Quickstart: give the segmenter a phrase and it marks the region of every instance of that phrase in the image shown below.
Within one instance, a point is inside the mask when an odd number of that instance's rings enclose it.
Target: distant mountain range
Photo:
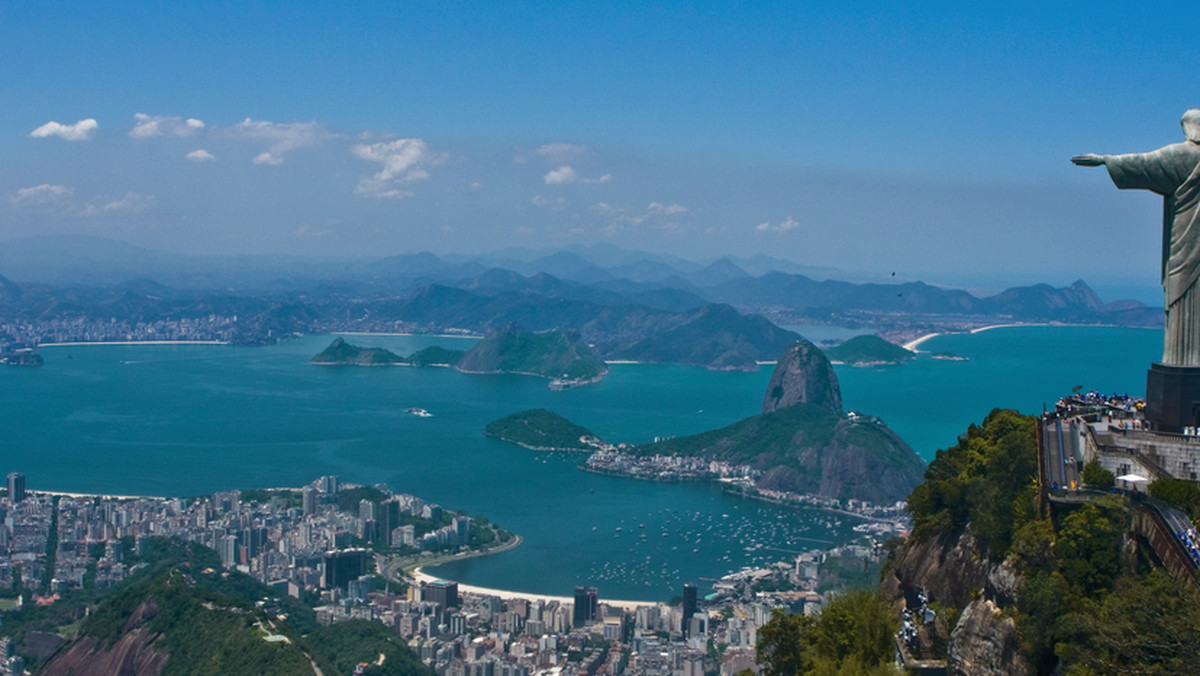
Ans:
[[[807,269],[773,257],[723,258],[704,264],[601,246],[547,254],[516,249],[485,256],[438,256],[427,252],[360,261],[243,256],[179,256],[156,253],[108,240],[57,237],[8,242],[0,254],[0,324],[9,324],[9,340],[46,339],[36,328],[55,325],[55,339],[71,338],[71,326],[88,339],[107,339],[102,323],[127,323],[130,336],[148,324],[184,337],[202,323],[216,338],[249,344],[271,342],[289,334],[337,331],[457,331],[482,335],[513,322],[531,331],[561,330],[575,333],[603,359],[685,363],[716,368],[754,368],[756,361],[770,361],[799,336],[779,326],[825,324],[869,329],[896,343],[923,333],[1013,322],[1051,322],[1149,327],[1162,326],[1162,310],[1133,301],[1103,302],[1082,280],[1062,289],[1043,284],[1012,288],[988,298],[915,281],[857,283],[827,278],[831,269]],[[22,323],[31,335],[15,335],[11,327]]]

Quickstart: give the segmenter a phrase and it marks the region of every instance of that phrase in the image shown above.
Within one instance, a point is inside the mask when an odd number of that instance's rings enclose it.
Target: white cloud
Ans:
[[[441,160],[431,153],[423,140],[411,138],[371,144],[359,144],[352,147],[351,152],[361,159],[383,165],[379,171],[371,176],[362,178],[355,189],[355,194],[374,197],[400,199],[414,195],[401,187],[429,177],[429,173],[424,167],[431,164],[435,164]]]
[[[131,192],[127,192],[122,198],[116,199],[104,196],[98,196],[92,199],[83,209],[79,215],[86,217],[112,213],[127,214],[139,213],[152,207],[155,201],[154,197]]]
[[[134,138],[149,138],[169,134],[180,137],[188,137],[203,129],[206,125],[201,121],[194,118],[185,119],[179,116],[154,116],[142,113],[135,113],[136,124],[128,135]]]
[[[44,138],[56,136],[68,141],[78,141],[89,140],[98,126],[97,120],[90,118],[78,121],[73,125],[64,125],[54,121],[49,122],[35,129],[29,136],[35,138]]]
[[[669,216],[688,212],[687,208],[678,204],[664,205],[657,202],[653,202],[648,206],[647,211],[652,214]]]
[[[225,130],[226,135],[239,138],[271,141],[271,145],[266,152],[261,153],[253,158],[252,163],[260,165],[278,166],[283,163],[285,153],[293,149],[316,146],[327,140],[339,136],[328,131],[316,122],[296,123],[278,123],[267,121],[255,121],[247,117],[244,121]]]
[[[215,161],[216,157],[208,151],[203,149],[198,149],[188,153],[185,157],[187,159],[194,162],[208,162]]]
[[[643,226],[650,227],[669,232],[678,233],[686,232],[687,228],[676,221],[673,217],[688,213],[689,209],[683,205],[652,202],[643,210],[633,211],[602,202],[591,205],[591,211],[608,219],[608,223],[601,228],[601,232],[610,235],[614,235],[627,229]]]
[[[15,194],[10,200],[13,204],[36,205],[42,205],[70,198],[74,192],[73,188],[61,185],[42,184],[37,186],[18,189]]]
[[[530,200],[535,206],[557,210],[563,210],[567,205],[567,200],[561,197],[554,200],[548,199],[540,195],[535,195]]]
[[[252,158],[252,163],[256,165],[277,166],[281,165],[284,161],[282,157],[273,154],[269,152],[264,152]]]
[[[769,222],[763,222],[754,227],[756,232],[787,232],[798,228],[801,224],[793,218],[789,216],[783,221],[776,225],[773,225]]]
[[[557,185],[581,183],[596,184],[609,182],[612,178],[610,174],[605,174],[598,178],[591,179],[582,177],[571,167],[566,165],[562,165],[546,174],[544,178],[545,185]]]

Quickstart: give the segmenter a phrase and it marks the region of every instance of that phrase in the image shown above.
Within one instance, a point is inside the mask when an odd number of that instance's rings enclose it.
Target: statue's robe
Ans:
[[[1166,324],[1163,364],[1179,366],[1200,366],[1200,293],[1197,289],[1197,280],[1200,276],[1200,143],[1187,141],[1164,147],[1149,153],[1104,156],[1105,165],[1114,184],[1121,189],[1147,189],[1163,196],[1162,282],[1165,293]]]

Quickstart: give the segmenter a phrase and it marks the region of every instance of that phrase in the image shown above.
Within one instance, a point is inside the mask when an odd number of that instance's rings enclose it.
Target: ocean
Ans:
[[[525,538],[523,545],[507,553],[446,564],[430,572],[472,584],[567,596],[575,584],[598,584],[602,597],[661,601],[678,594],[683,581],[700,581],[848,539],[857,520],[830,513],[782,507],[727,495],[706,484],[657,484],[579,472],[580,455],[535,452],[481,436],[488,421],[526,408],[549,408],[613,442],[639,442],[714,429],[758,412],[771,370],[768,365],[753,373],[719,372],[674,365],[614,364],[603,382],[563,392],[551,392],[543,379],[512,375],[466,375],[450,369],[320,367],[307,363],[332,337],[315,335],[259,348],[204,345],[101,345],[45,347],[42,369],[0,369],[0,472],[22,471],[30,489],[145,495],[193,496],[237,488],[300,486],[325,473],[361,484],[385,483],[393,489],[486,517]],[[920,349],[964,356],[964,361],[935,360],[926,355],[904,366],[870,368],[837,367],[846,409],[880,416],[927,460],[995,406],[1036,413],[1076,386],[1108,392],[1143,393],[1146,367],[1161,354],[1161,331],[1080,327],[1019,327],[932,338]],[[406,354],[432,344],[466,348],[471,339],[412,336],[354,336],[349,341]],[[405,413],[408,407],[426,408],[433,416],[425,419]]]

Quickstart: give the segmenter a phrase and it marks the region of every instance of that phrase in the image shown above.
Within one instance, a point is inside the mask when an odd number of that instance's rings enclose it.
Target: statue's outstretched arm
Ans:
[[[1101,155],[1090,153],[1082,155],[1071,157],[1072,163],[1079,166],[1101,166],[1105,164],[1105,157]]]

